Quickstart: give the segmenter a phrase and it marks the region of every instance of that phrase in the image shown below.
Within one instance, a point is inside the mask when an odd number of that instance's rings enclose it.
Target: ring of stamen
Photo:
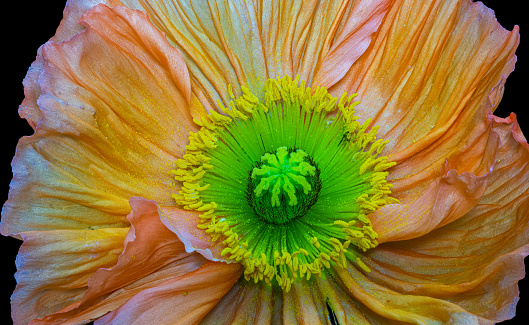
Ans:
[[[176,161],[174,176],[181,186],[174,196],[177,204],[184,208],[200,212],[201,223],[198,227],[205,230],[214,241],[219,240],[226,246],[220,255],[244,265],[244,278],[257,282],[276,283],[287,292],[296,278],[310,279],[311,275],[321,276],[323,271],[333,265],[345,267],[348,258],[365,271],[370,271],[361,260],[359,252],[375,247],[377,235],[371,226],[368,214],[387,204],[399,202],[391,197],[391,184],[386,183],[387,169],[396,164],[380,154],[387,142],[376,138],[377,126],[370,127],[370,119],[360,124],[353,108],[359,103],[351,101],[356,95],[343,94],[339,99],[332,96],[323,88],[307,88],[297,77],[294,81],[288,77],[268,80],[262,102],[245,87],[237,99],[229,88],[232,99],[228,108],[218,104],[225,116],[214,111],[195,122],[202,127],[197,133],[191,133],[184,157]]]

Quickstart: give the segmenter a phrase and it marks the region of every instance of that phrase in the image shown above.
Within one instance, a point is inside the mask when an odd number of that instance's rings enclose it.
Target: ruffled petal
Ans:
[[[12,310],[12,317],[15,324],[27,324],[35,318],[46,316],[80,300],[87,287],[87,280],[100,268],[108,267],[115,264],[123,247],[123,240],[128,230],[127,228],[108,228],[95,230],[68,230],[34,231],[24,232],[20,234],[24,241],[19,251],[16,261],[17,271],[15,275],[17,286],[11,298]]]
[[[468,0],[433,1],[425,5],[423,1],[401,0],[393,4],[369,48],[354,64],[342,81],[331,89],[336,94],[358,91],[361,104],[356,107],[361,120],[372,119],[372,123],[379,126],[379,136],[391,141],[384,151],[397,165],[390,170],[389,181],[394,185],[393,195],[403,203],[400,207],[387,206],[376,213],[383,214],[409,215],[419,207],[428,211],[417,214],[417,218],[403,217],[404,224],[425,224],[424,219],[433,213],[436,204],[430,204],[445,191],[438,185],[450,181],[450,175],[465,182],[464,187],[460,187],[460,181],[448,185],[450,194],[458,192],[465,187],[471,191],[470,195],[454,196],[455,200],[446,201],[448,213],[442,212],[443,218],[436,217],[429,229],[441,226],[464,215],[477,201],[483,189],[482,185],[475,187],[471,179],[480,178],[489,173],[494,162],[496,135],[492,133],[488,113],[494,110],[500,100],[506,77],[514,69],[515,51],[519,41],[518,28],[509,33],[498,24],[492,11],[480,3],[473,3]],[[421,234],[411,227],[412,233],[407,234],[404,228],[398,235],[392,234],[387,240],[412,238]],[[381,224],[388,219],[382,216]],[[474,176],[465,177],[466,172]]]
[[[131,198],[130,202],[132,210],[128,217],[131,227],[124,240],[124,249],[114,266],[110,268],[102,268],[96,271],[88,281],[88,288],[81,300],[52,315],[46,317],[40,321],[35,320],[32,324],[76,324],[95,319],[119,307],[136,295],[143,291],[157,286],[176,277],[184,275],[199,268],[206,260],[198,254],[186,253],[182,242],[178,240],[177,236],[163,225],[160,219],[159,208],[155,202],[141,198]]]
[[[248,87],[254,94],[259,95],[266,80],[287,74],[294,78],[297,74],[310,85],[320,65],[319,80],[329,86],[344,76],[332,71],[338,60],[344,72],[364,52],[388,7],[390,0],[339,1],[335,0],[319,1],[245,1],[241,0],[221,1],[208,1],[120,0],[124,5],[147,13],[155,25],[167,35],[169,40],[182,51],[191,74],[195,97],[207,111],[218,106],[217,99],[227,105],[230,99],[228,85],[232,86],[235,93],[240,93],[242,85]]]
[[[202,255],[209,260],[216,261],[229,262],[220,254],[225,247],[221,241],[212,241],[211,237],[203,230],[198,228],[197,225],[201,224],[199,213],[195,211],[184,210],[172,207],[162,207],[160,213],[161,219],[165,226],[172,231],[178,236],[179,240],[183,242],[185,246],[185,250],[189,253],[195,251]]]
[[[230,289],[243,272],[240,264],[230,264],[208,261],[196,270],[169,280],[153,288],[142,291],[129,300],[122,306],[96,321],[96,325],[109,324],[147,324],[157,319],[169,324],[197,324],[218,302]]]
[[[513,114],[505,120],[491,115],[495,132],[500,136],[501,146],[498,151],[495,169],[491,174],[489,184],[478,205],[462,218],[434,231],[423,237],[407,241],[383,244],[375,249],[366,261],[372,271],[368,276],[378,283],[405,294],[423,295],[440,298],[455,303],[491,323],[499,322],[511,318],[515,315],[519,292],[517,284],[525,275],[523,258],[529,254],[529,170],[529,147]]]
[[[190,93],[189,77],[180,52],[169,44],[164,35],[151,24],[145,14],[119,6],[112,9],[100,4],[83,16],[82,24],[88,28],[69,40],[61,43],[47,43],[42,49],[45,65],[39,79],[42,92],[38,100],[43,116],[34,135],[20,140],[13,163],[14,176],[8,200],[4,207],[1,230],[3,235],[38,229],[83,229],[89,227],[128,226],[126,216],[130,210],[128,198],[135,196],[144,196],[166,205],[174,204],[171,194],[174,190],[169,173],[175,160],[183,155],[189,131],[194,129],[189,111]]]
[[[42,93],[38,79],[43,70],[44,64],[44,60],[41,53],[41,48],[39,48],[36,59],[30,67],[23,81],[25,97],[18,110],[20,116],[26,119],[32,128],[35,129],[38,122],[43,115],[37,103],[38,98]],[[61,42],[67,40],[86,28],[78,23],[80,17],[87,11],[96,5],[100,3],[108,5],[116,4],[114,0],[68,0],[63,13],[63,17],[57,30],[55,35],[49,40],[53,42]]]
[[[170,42],[181,50],[183,54],[192,77],[193,91],[204,107],[208,109],[217,106],[217,99],[227,104],[229,100],[228,85],[232,85],[236,91],[240,91],[240,84],[259,90],[266,80],[267,72],[258,29],[256,25],[257,19],[253,3],[249,1],[174,1],[152,0],[143,1],[133,0],[121,0],[123,4],[130,8],[145,11],[156,26],[167,35]]]
[[[331,87],[337,82],[343,78],[352,65],[366,50],[371,42],[373,34],[377,31],[390,6],[391,1],[381,0],[364,0],[362,1],[355,1],[348,7],[345,2],[341,5],[346,9],[345,17],[341,23],[344,26],[339,26],[339,31],[335,35],[331,32],[329,36],[333,36],[332,45],[328,50],[324,47],[321,61],[307,59],[303,58],[303,65],[307,71],[300,71],[296,72],[302,76],[315,74],[313,84],[327,88]],[[312,54],[308,54],[308,57],[315,56],[318,52]],[[311,70],[311,62],[313,66]]]

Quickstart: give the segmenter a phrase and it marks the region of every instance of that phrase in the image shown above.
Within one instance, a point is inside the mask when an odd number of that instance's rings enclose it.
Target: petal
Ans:
[[[216,261],[229,262],[220,254],[225,247],[220,241],[213,242],[210,236],[205,231],[197,227],[201,222],[198,211],[184,210],[172,207],[162,207],[160,213],[161,219],[164,225],[178,236],[179,240],[184,243],[186,252],[190,253],[195,251],[202,255],[209,260]]]
[[[514,53],[519,41],[518,28],[511,32],[505,30],[496,22],[493,12],[480,3],[473,3],[467,0],[434,1],[424,5],[422,1],[404,0],[395,2],[365,54],[355,62],[342,81],[331,89],[337,94],[344,90],[358,91],[361,103],[356,110],[362,121],[369,118],[380,127],[379,132],[380,136],[390,141],[385,152],[398,165],[390,170],[389,181],[394,185],[393,195],[404,203],[399,207],[387,207],[378,213],[386,216],[391,213],[403,215],[403,222],[399,226],[417,223],[418,227],[412,226],[409,235],[404,228],[382,240],[393,240],[417,237],[422,232],[417,229],[425,225],[426,218],[430,224],[423,233],[461,217],[476,203],[484,184],[474,187],[472,179],[478,179],[488,174],[494,162],[496,135],[491,132],[491,123],[486,115],[498,105],[507,75],[513,70],[515,59]],[[454,194],[466,188],[474,192],[463,196],[454,195],[454,200],[445,200],[444,204],[448,203],[447,211],[429,221],[426,217],[433,215],[435,198],[442,197],[441,184],[450,181],[450,174],[466,183],[464,187],[449,185],[448,192]],[[413,218],[413,211],[421,206],[423,211]],[[383,224],[388,219],[383,216],[379,224]],[[475,175],[466,177],[465,172]]]
[[[232,85],[236,91],[240,90],[239,85],[242,84],[258,90],[266,79],[266,69],[261,45],[259,39],[259,32],[256,27],[257,17],[252,2],[240,0],[227,2],[221,1],[173,1],[151,0],[144,1],[132,0],[121,0],[123,4],[131,8],[145,11],[156,26],[167,35],[170,42],[181,50],[183,54],[192,77],[193,91],[204,107],[208,108],[217,106],[217,99],[227,104],[229,100],[228,85]]]
[[[281,310],[282,298],[281,291],[274,290],[268,286],[260,283],[256,284],[252,282],[248,282],[244,280],[236,282],[229,291],[202,320],[201,324],[207,325],[236,324],[281,324],[282,314],[276,311]]]
[[[109,324],[147,324],[156,319],[160,319],[169,324],[197,324],[218,302],[229,290],[241,275],[242,271],[240,264],[230,264],[208,261],[198,269],[181,276],[176,277],[153,288],[142,291],[129,300],[122,306],[106,315],[97,321],[96,325]]]
[[[319,79],[327,84],[335,83],[342,75],[331,74],[332,65],[342,58],[340,67],[346,70],[363,53],[380,23],[390,0],[340,1],[336,0],[320,1],[245,1],[241,0],[221,1],[207,1],[121,0],[123,4],[131,8],[145,11],[157,27],[165,33],[170,41],[182,51],[190,71],[195,96],[208,111],[217,105],[217,99],[227,105],[229,98],[228,84],[234,88],[235,93],[240,93],[240,86],[249,87],[255,94],[259,95],[266,80],[287,74],[293,77],[299,75],[310,85],[317,67],[322,66]],[[346,49],[354,48],[354,55],[346,57]],[[336,38],[340,44],[332,44]]]
[[[3,209],[2,233],[7,234],[36,229],[82,229],[88,227],[127,226],[126,216],[130,210],[127,199],[134,196],[144,196],[166,205],[173,204],[170,170],[175,159],[182,157],[189,130],[193,129],[188,107],[190,96],[189,77],[181,55],[149,21],[145,14],[119,6],[112,9],[99,5],[83,16],[83,23],[88,28],[69,40],[61,43],[48,43],[41,49],[46,64],[39,78],[42,93],[38,101],[43,116],[34,135],[20,140],[13,163],[14,176],[8,201]]]
[[[515,59],[514,53],[519,42],[518,27],[509,32],[502,28],[495,19],[493,11],[487,8],[481,3],[473,3],[468,0],[433,1],[425,5],[423,1],[401,0],[395,2],[366,53],[352,66],[347,75],[335,88],[359,92],[361,104],[357,106],[357,112],[363,120],[370,118],[380,127],[379,135],[391,141],[387,149],[394,154],[396,161],[402,161],[412,154],[425,149],[443,137],[454,140],[465,136],[466,129],[455,127],[460,120],[467,123],[477,116],[473,124],[481,122],[490,110],[489,93],[507,75],[513,70]],[[447,132],[454,133],[451,137],[445,137]],[[494,109],[499,100],[500,96],[493,103]]]
[[[57,311],[81,299],[83,293],[86,289],[87,281],[99,268],[108,267],[115,264],[123,247],[123,240],[127,232],[128,228],[108,228],[95,230],[68,230],[34,231],[24,232],[19,235],[25,240],[20,249],[16,260],[17,270],[15,277],[17,281],[17,286],[12,296],[12,315],[14,324],[28,324],[32,319],[44,316]]]
[[[488,174],[479,177],[467,172],[459,175],[454,168],[449,170],[445,165],[445,175],[435,180],[430,186],[414,200],[408,203],[387,205],[371,214],[370,218],[374,229],[379,236],[378,243],[416,238],[460,218],[468,212],[478,203],[488,184]],[[495,149],[493,144],[498,142],[497,137],[492,143],[491,147]]]
[[[133,297],[148,289],[155,287],[178,276],[182,276],[199,268],[206,260],[199,255],[186,253],[182,242],[178,240],[177,236],[163,225],[160,219],[159,208],[155,202],[141,198],[131,198],[130,202],[132,210],[128,217],[131,227],[124,241],[124,249],[117,262],[112,268],[100,268],[88,281],[88,288],[81,301],[45,318],[41,321],[35,321],[34,324],[75,324],[97,318],[119,307]]]
[[[500,137],[502,145],[498,151],[497,163],[490,177],[489,185],[478,205],[462,218],[423,237],[409,241],[389,243],[376,249],[371,257],[374,262],[372,276],[381,282],[400,292],[437,296],[458,304],[470,312],[493,322],[497,322],[512,318],[515,313],[519,292],[516,282],[525,276],[523,258],[529,254],[529,147],[513,113],[508,119],[502,119],[492,116],[494,130]]]
[[[340,32],[335,35],[331,47],[320,62],[313,62],[313,64],[319,63],[319,66],[315,65],[315,74],[313,84],[329,88],[343,78],[352,65],[366,50],[371,42],[373,34],[377,31],[390,6],[390,1],[382,0],[365,0],[363,1],[354,1],[351,8],[346,9],[350,12],[348,18],[342,20],[344,24]],[[300,75],[306,75],[303,71]],[[304,60],[304,64],[309,60]]]
[[[44,64],[44,60],[42,56],[41,49],[39,48],[36,59],[30,67],[23,81],[25,97],[18,110],[20,116],[26,119],[34,130],[38,122],[43,115],[37,103],[38,98],[42,92],[38,80],[38,78],[42,72]],[[102,3],[109,5],[114,0],[68,0],[63,13],[63,17],[55,35],[49,40],[55,42],[61,42],[67,40],[84,29],[86,28],[78,23],[80,16],[97,4]]]
[[[312,324],[323,324],[325,317],[323,313],[326,312],[325,303],[321,297],[314,297],[310,286],[309,285],[308,281],[303,280],[293,283],[291,290],[288,292],[283,292],[283,324],[303,324],[307,325]]]
[[[379,315],[378,318],[416,324],[478,324],[478,317],[472,315],[456,304],[426,296],[410,295],[401,294],[388,288],[381,286],[374,282],[357,270],[355,266],[348,264],[348,268],[338,267],[334,268],[338,282],[342,289],[349,294],[351,299],[357,300],[374,313]],[[392,323],[385,320],[381,323]]]

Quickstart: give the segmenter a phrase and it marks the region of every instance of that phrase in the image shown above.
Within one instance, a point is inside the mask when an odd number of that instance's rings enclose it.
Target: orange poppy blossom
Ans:
[[[485,5],[467,0],[437,1],[385,0],[280,2],[224,1],[211,2],[69,0],[56,35],[41,48],[24,81],[26,97],[19,111],[36,132],[20,140],[13,163],[13,177],[9,197],[2,211],[1,233],[24,240],[17,258],[17,287],[11,299],[14,324],[136,324],[327,323],[350,324],[491,324],[514,317],[519,280],[524,277],[523,260],[529,250],[529,147],[513,114],[504,119],[494,116],[508,74],[514,69],[519,30],[505,31]]]

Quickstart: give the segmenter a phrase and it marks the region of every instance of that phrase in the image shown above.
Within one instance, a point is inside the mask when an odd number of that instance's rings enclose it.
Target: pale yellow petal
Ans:
[[[180,52],[169,44],[164,35],[151,24],[145,14],[119,6],[112,9],[99,5],[83,16],[82,24],[88,28],[69,40],[61,43],[50,42],[43,46],[42,54],[45,61],[39,81],[42,92],[38,100],[43,116],[34,135],[20,139],[13,163],[14,176],[9,197],[2,214],[2,233],[7,234],[36,229],[81,229],[90,227],[127,226],[126,216],[130,210],[128,199],[133,196],[143,196],[166,205],[173,205],[170,169],[175,160],[183,155],[189,131],[196,129],[189,111],[190,95],[189,76]]]
[[[11,298],[13,322],[17,325],[27,324],[35,318],[46,316],[80,300],[87,287],[87,280],[100,268],[109,267],[115,264],[123,248],[123,241],[128,230],[127,228],[108,228],[96,230],[66,230],[32,231],[24,232],[20,234],[24,241],[19,251],[16,262],[17,270],[15,277],[17,281],[17,286]]]

